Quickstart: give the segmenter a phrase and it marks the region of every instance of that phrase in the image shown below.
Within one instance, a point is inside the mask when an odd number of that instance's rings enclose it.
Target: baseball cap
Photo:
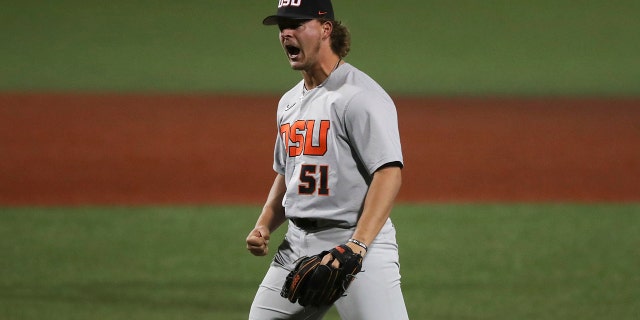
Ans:
[[[280,19],[323,19],[334,20],[334,14],[332,4],[330,0],[279,0],[277,14],[266,17],[263,21],[263,25],[277,25]]]

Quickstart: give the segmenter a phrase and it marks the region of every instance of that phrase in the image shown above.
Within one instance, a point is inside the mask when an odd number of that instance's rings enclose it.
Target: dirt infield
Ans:
[[[263,203],[274,175],[271,167],[277,97],[254,97],[190,95],[10,94],[0,95],[0,205],[170,204]],[[396,98],[405,159],[404,182],[399,200],[404,202],[439,201],[522,201],[623,202],[640,201],[640,99],[592,99]]]

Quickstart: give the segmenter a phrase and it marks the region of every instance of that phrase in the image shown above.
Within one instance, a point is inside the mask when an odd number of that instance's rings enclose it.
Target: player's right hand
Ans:
[[[247,248],[253,255],[260,256],[265,256],[268,252],[268,244],[270,236],[270,233],[267,227],[262,226],[258,226],[252,230],[246,238]]]

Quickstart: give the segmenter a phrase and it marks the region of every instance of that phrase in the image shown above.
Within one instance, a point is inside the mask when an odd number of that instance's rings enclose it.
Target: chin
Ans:
[[[293,70],[295,70],[299,71],[304,70],[304,65],[302,63],[293,61],[289,61],[290,65]]]

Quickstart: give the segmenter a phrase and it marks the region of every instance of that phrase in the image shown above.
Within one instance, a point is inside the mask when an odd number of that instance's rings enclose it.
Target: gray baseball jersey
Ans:
[[[290,221],[285,236],[255,296],[248,319],[321,319],[330,307],[311,308],[292,303],[280,296],[280,291],[287,275],[299,257],[313,255],[345,242],[352,235],[374,172],[383,165],[393,162],[403,163],[395,106],[392,100],[378,84],[365,74],[346,62],[334,70],[323,84],[303,95],[303,81],[282,96],[278,106],[277,123],[280,133],[276,140],[274,158],[274,171],[284,175],[287,188],[283,203],[287,218],[309,218],[334,220],[332,228],[309,232]],[[346,294],[334,304],[344,319],[408,319],[400,284],[398,248],[393,223],[389,218],[371,244],[363,262],[363,270],[349,288]]]
[[[285,176],[287,190],[283,202],[288,218],[316,218],[334,220],[349,226],[356,225],[373,173],[383,165],[393,162],[403,163],[395,104],[383,88],[367,75],[348,63],[344,63],[331,73],[325,82],[303,95],[304,85],[303,81],[284,94],[279,103],[277,114],[277,125],[280,133],[276,140],[274,155],[274,170]]]

